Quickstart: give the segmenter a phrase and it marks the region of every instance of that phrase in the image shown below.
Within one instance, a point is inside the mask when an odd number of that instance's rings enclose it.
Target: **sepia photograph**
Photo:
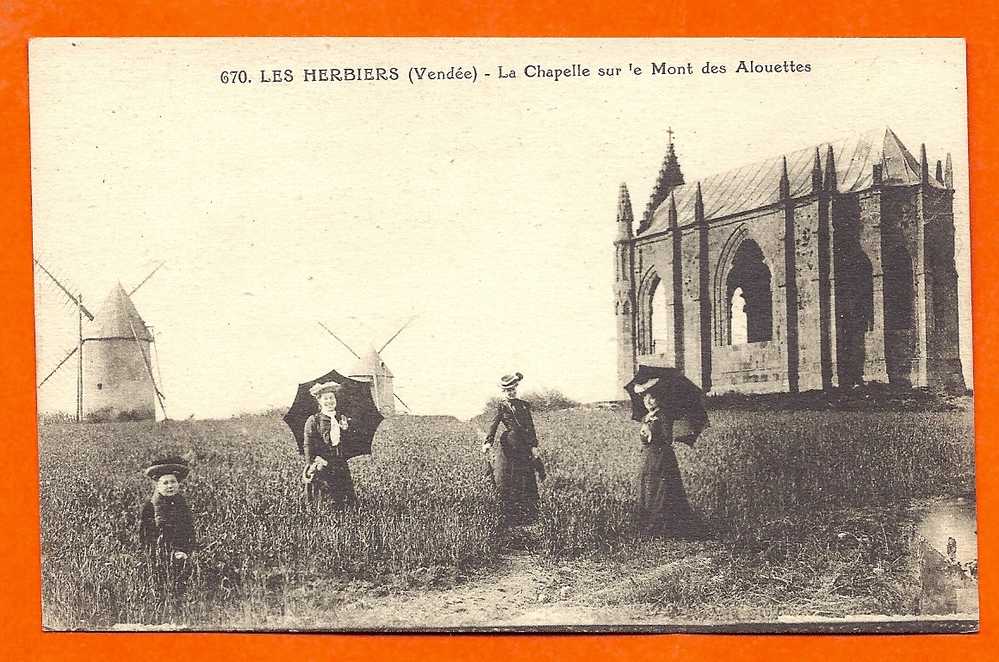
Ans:
[[[168,38],[33,38],[29,62],[42,625],[48,631],[523,632],[976,632],[979,615],[965,49],[962,39],[852,39]]]

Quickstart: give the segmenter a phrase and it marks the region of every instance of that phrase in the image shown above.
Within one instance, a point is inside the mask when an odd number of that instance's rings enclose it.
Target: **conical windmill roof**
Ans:
[[[127,293],[119,282],[108,295],[102,304],[93,321],[85,331],[84,339],[103,339],[120,338],[132,340],[136,337],[141,340],[152,342],[152,336]]]
[[[369,349],[358,358],[348,376],[375,375],[386,377],[395,377],[393,375],[374,347],[369,347]]]

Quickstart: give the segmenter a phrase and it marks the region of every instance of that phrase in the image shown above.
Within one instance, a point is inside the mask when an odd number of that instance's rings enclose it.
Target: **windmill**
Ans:
[[[375,404],[383,415],[388,416],[396,413],[395,401],[399,402],[409,411],[409,407],[394,391],[394,376],[380,355],[402,332],[415,319],[415,315],[408,320],[377,350],[372,344],[363,355],[357,353],[325,324],[318,322],[321,327],[351,353],[356,359],[354,367],[345,375],[353,379],[370,383]]]
[[[95,316],[84,306],[82,294],[75,295],[35,258],[35,264],[77,308],[78,334],[77,343],[38,384],[39,389],[75,355],[77,359],[76,406],[76,420],[155,419],[155,408],[157,399],[165,419],[164,397],[153,375],[153,335],[150,327],[145,324],[131,300],[131,296],[163,266],[162,261],[137,285],[127,292],[120,282],[110,291]]]

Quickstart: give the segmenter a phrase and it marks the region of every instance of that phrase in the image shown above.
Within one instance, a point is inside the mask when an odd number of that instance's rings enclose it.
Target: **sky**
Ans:
[[[951,152],[955,167],[956,257],[959,276],[962,355],[966,378],[971,384],[966,92],[962,40],[661,40],[369,39],[52,39],[31,41],[30,64],[34,255],[94,311],[118,280],[130,290],[161,261],[165,264],[132,298],[153,332],[162,389],[170,418],[217,417],[289,405],[297,384],[334,368],[347,372],[355,359],[318,325],[322,321],[357,351],[380,345],[414,314],[417,318],[383,353],[402,399],[417,413],[471,416],[495,393],[498,376],[516,370],[525,374],[522,390],[556,388],[581,401],[617,398],[612,246],[619,184],[626,181],[639,217],[665,153],[669,127],[687,182],[730,168],[878,127],[890,126],[915,155],[925,141],[931,162]],[[36,340],[40,381],[76,343],[76,312],[36,269]],[[304,68],[398,67],[399,81],[302,82]],[[40,411],[74,410],[75,369],[69,363],[37,392]],[[447,71],[452,65],[475,69],[477,79],[409,83],[411,65]],[[738,61],[809,63],[808,74],[735,74]],[[727,65],[727,75],[650,75],[650,63]],[[555,80],[522,76],[527,66],[566,67],[589,66],[592,76]],[[292,83],[260,83],[260,69],[292,69]],[[253,83],[223,84],[222,70],[246,70]],[[597,77],[597,67],[623,67],[620,76]],[[498,79],[498,67],[518,72],[516,79]],[[628,63],[644,68],[642,76],[629,73]]]

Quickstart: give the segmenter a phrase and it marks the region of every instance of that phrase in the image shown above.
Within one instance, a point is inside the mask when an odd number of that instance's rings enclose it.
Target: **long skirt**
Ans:
[[[671,444],[656,443],[644,445],[644,455],[639,480],[638,524],[640,533],[649,536],[696,537],[703,535],[703,529],[700,521],[690,507],[683,486],[676,456]]]
[[[314,501],[323,500],[331,500],[338,508],[355,503],[357,499],[349,467],[347,460],[340,458],[334,458],[327,466],[317,472],[307,487],[307,492],[309,499]]]
[[[511,526],[529,524],[537,520],[538,512],[539,493],[535,473],[534,461],[529,449],[521,449],[505,444],[499,444],[494,447],[491,463],[493,482],[499,498],[504,525]]]

